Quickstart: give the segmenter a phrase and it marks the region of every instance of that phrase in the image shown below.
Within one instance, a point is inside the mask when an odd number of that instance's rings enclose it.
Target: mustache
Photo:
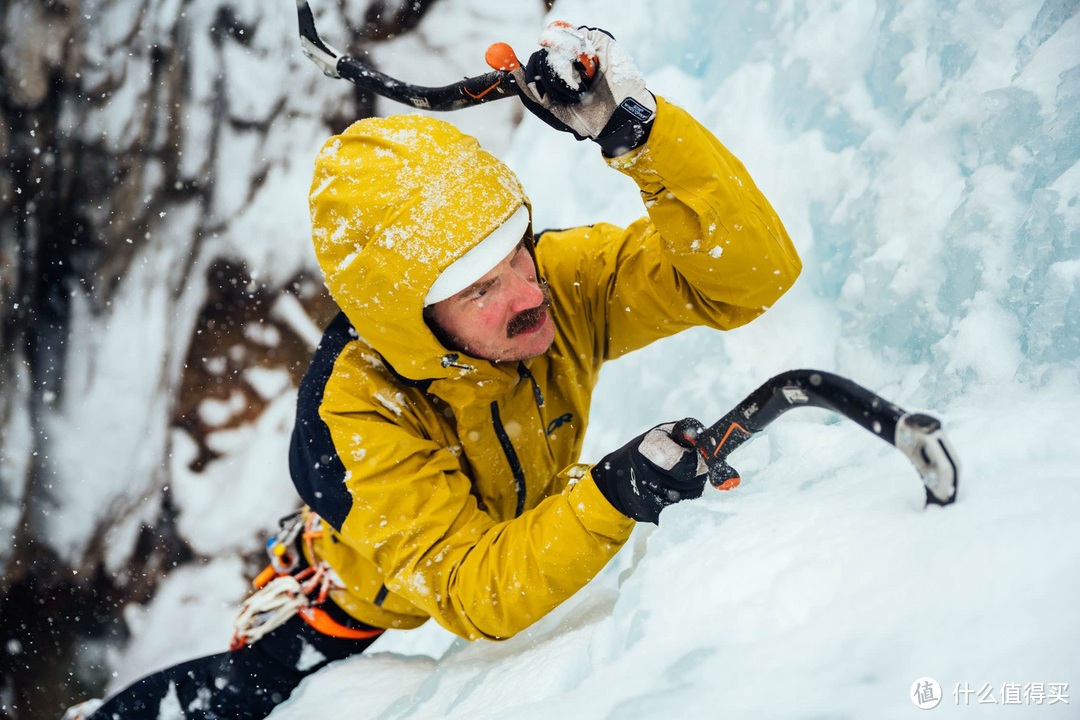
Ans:
[[[551,302],[551,297],[547,283],[541,282],[540,286],[543,294],[543,299],[540,305],[521,312],[511,319],[507,327],[507,338],[511,339],[523,331],[531,328],[538,324],[542,319],[546,311],[550,308]]]

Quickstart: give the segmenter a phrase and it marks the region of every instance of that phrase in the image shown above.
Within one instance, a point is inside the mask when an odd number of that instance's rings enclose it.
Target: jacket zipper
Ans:
[[[492,401],[491,406],[492,419],[495,432],[506,456],[517,487],[517,500],[515,517],[520,516],[523,511],[526,495],[526,486],[524,473],[516,453],[501,421],[500,414],[497,401]]]

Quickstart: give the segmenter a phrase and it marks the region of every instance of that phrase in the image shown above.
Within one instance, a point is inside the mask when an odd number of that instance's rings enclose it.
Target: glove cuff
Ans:
[[[601,148],[604,158],[613,158],[635,149],[646,143],[651,131],[656,112],[651,110],[633,97],[627,97],[620,103],[595,141]]]
[[[592,467],[590,473],[597,487],[606,500],[621,514],[631,519],[637,520],[622,502],[618,492],[618,477],[611,477],[616,474],[608,456]]]

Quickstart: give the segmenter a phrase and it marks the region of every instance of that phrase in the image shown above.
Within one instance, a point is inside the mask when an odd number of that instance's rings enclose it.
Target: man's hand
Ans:
[[[682,500],[700,497],[709,472],[700,452],[682,447],[672,439],[670,432],[674,424],[669,423],[655,427],[607,456],[592,468],[592,475],[601,492],[613,506],[629,518],[639,521],[657,523],[659,514],[663,508]]]
[[[524,68],[519,66],[511,72],[520,89],[522,102],[531,112],[558,130],[573,133],[578,140],[591,139],[599,144],[605,157],[615,157],[638,147],[647,141],[657,107],[656,100],[646,88],[640,73],[629,56],[606,31],[582,26],[576,29],[564,22],[553,22],[539,39],[542,48],[532,54]]]

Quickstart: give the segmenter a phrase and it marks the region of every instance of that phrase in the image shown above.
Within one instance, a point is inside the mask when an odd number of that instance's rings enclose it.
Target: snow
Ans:
[[[283,369],[272,369],[257,367],[250,367],[243,371],[243,379],[255,389],[258,394],[265,400],[272,400],[286,390],[291,384],[290,374]]]
[[[315,155],[328,131],[318,118],[296,118],[287,123],[274,121],[265,137],[254,131],[237,134],[251,141],[250,156],[243,155],[226,138],[221,144],[229,149],[222,156],[222,166],[233,165],[228,183],[219,178],[215,185],[215,193],[221,200],[221,213],[231,221],[225,240],[231,255],[243,259],[250,272],[262,282],[277,285],[287,283],[299,269],[317,271],[317,263],[310,243],[292,242],[291,238],[307,238],[310,234],[307,197],[311,181],[311,169]],[[248,180],[261,173],[266,173],[261,183],[248,188]]]
[[[321,663],[326,661],[326,657],[312,646],[302,639],[302,648],[300,656],[296,664],[296,669],[302,672],[309,670]]]
[[[72,291],[72,333],[66,343],[69,360],[63,390],[45,412],[46,433],[52,442],[48,466],[51,492],[57,500],[57,512],[44,512],[41,530],[52,547],[75,566],[102,517],[108,515],[110,502],[135,506],[155,486],[166,446],[170,387],[187,350],[173,326],[185,303],[202,294],[204,286],[194,281],[177,292],[178,302],[170,296],[182,258],[190,249],[194,209],[182,208],[170,216],[168,226],[159,229],[140,249],[108,314],[98,315],[83,294]]]
[[[244,333],[245,337],[259,344],[269,347],[277,347],[281,340],[280,332],[275,326],[260,322],[258,323],[249,323],[244,326]]]
[[[238,390],[233,390],[227,400],[221,400],[214,398],[206,398],[200,402],[198,413],[202,421],[211,426],[220,426],[226,424],[236,415],[244,411],[247,407],[244,394]]]
[[[399,392],[392,395],[387,391],[381,390],[373,394],[374,399],[397,416],[401,415],[404,409],[404,396]]]
[[[158,720],[184,720],[184,710],[180,702],[177,689],[175,683],[170,681],[167,694],[161,699],[157,715]]]
[[[547,48],[547,63],[559,78],[570,88],[577,89],[582,87],[582,79],[574,65],[580,56],[593,57],[597,56],[597,49],[587,35],[578,33],[559,25],[549,25],[538,38],[538,44]]]
[[[193,440],[184,430],[171,430],[172,452],[170,467],[171,488],[178,511],[177,527],[181,535],[199,555],[217,557],[247,553],[262,546],[266,537],[276,531],[277,520],[293,511],[302,504],[295,492],[288,470],[288,448],[295,416],[296,390],[291,388],[278,394],[263,411],[256,422],[231,429],[216,430],[207,437],[209,448],[221,455],[199,472],[192,472],[189,468],[198,451]]]
[[[271,309],[271,315],[276,319],[284,323],[308,344],[309,348],[313,351],[317,348],[322,338],[323,330],[315,325],[295,295],[287,292],[282,294],[276,299]]]
[[[5,541],[14,537],[24,510],[23,500],[26,493],[27,480],[32,459],[29,449],[33,447],[33,429],[29,405],[30,386],[29,373],[23,372],[15,375],[16,384],[0,435],[4,441],[0,446],[0,538],[6,539],[0,546],[0,567],[7,567],[12,555],[13,543]],[[17,350],[17,361],[25,367],[25,355]]]
[[[119,652],[110,650],[113,675],[108,690],[112,692],[146,675],[154,669],[200,656],[223,652],[232,634],[232,620],[251,585],[243,579],[244,569],[242,561],[236,555],[203,563],[194,563],[180,568],[171,573],[158,589],[153,601],[145,606],[129,605],[125,608],[124,619],[134,638]]]

